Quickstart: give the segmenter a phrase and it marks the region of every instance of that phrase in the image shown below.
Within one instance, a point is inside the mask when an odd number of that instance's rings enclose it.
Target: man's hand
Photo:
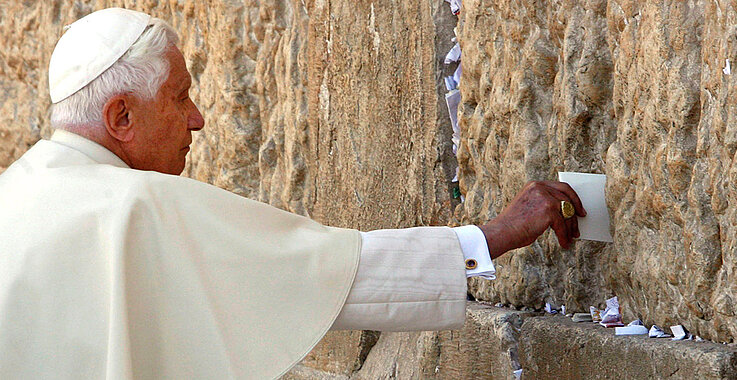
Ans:
[[[577,216],[584,217],[586,213],[579,198],[573,189],[567,183],[548,181],[535,181],[527,184],[508,206],[494,219],[480,227],[484,233],[492,260],[500,256],[507,251],[529,245],[551,226],[554,230],[560,244],[564,249],[568,249],[574,238],[580,237],[577,218],[564,219],[561,210],[561,201],[567,201],[574,205]]]

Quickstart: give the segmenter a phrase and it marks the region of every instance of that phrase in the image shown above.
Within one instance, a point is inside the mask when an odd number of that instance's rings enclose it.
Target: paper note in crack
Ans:
[[[447,92],[445,96],[451,122],[454,133],[460,137],[460,130],[458,124],[457,113],[458,109],[461,99],[461,95],[458,89]]]
[[[461,50],[460,46],[457,42],[447,54],[443,62],[447,65],[460,60],[461,56]]]
[[[582,218],[578,217],[578,224],[581,235],[580,239],[608,242],[612,242],[613,240],[609,230],[609,225],[610,221],[605,199],[605,192],[606,176],[601,174],[595,174],[568,172],[558,172],[559,181],[568,183],[576,192],[581,200],[583,205],[587,212],[587,216]]]

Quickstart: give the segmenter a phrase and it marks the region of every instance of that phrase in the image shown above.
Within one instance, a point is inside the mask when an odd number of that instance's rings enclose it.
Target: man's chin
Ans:
[[[181,164],[176,167],[174,171],[175,172],[169,173],[173,175],[177,175],[177,176],[182,174],[186,166],[186,159],[185,159],[183,160],[182,160]]]
[[[168,174],[177,175],[181,175],[181,174],[184,170],[186,166],[187,156],[190,150],[188,146],[187,148],[180,150],[181,156],[176,166],[173,171]]]
[[[170,165],[169,167],[165,168],[162,170],[154,170],[162,174],[166,174],[179,176],[183,172],[186,165],[186,160],[187,159],[183,158],[178,163]]]

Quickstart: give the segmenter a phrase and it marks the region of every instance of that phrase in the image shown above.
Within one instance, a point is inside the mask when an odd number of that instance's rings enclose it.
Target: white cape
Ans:
[[[328,331],[345,302],[358,266],[361,239],[358,231],[332,228],[191,179],[129,169],[120,159],[102,147],[73,134],[57,131],[52,141],[40,141],[0,176],[0,378],[120,379],[275,378],[301,360]]]

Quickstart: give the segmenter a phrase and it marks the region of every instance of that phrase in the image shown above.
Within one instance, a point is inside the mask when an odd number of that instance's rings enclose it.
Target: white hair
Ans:
[[[99,76],[80,90],[62,101],[52,105],[50,118],[52,127],[61,129],[71,126],[87,126],[103,124],[102,111],[105,104],[113,96],[124,93],[131,93],[143,100],[150,100],[154,99],[162,84],[167,80],[170,67],[165,55],[167,50],[178,43],[179,39],[173,28],[164,21],[153,17],[150,24],[137,40],[121,58]]]

